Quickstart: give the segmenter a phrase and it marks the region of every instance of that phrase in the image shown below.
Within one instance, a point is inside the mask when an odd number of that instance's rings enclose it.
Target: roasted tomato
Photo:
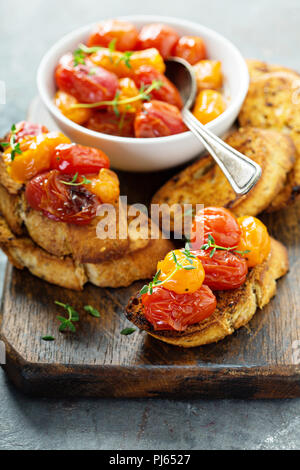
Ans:
[[[244,256],[247,261],[248,267],[253,267],[257,265],[262,263],[268,256],[270,252],[271,248],[271,240],[266,227],[260,220],[254,217],[250,216],[247,216],[238,218],[238,222],[241,230],[241,236],[239,244],[237,249],[241,251],[249,251],[249,253],[245,253]]]
[[[223,247],[235,247],[239,244],[241,235],[241,230],[237,220],[226,208],[206,207],[198,212],[194,219],[191,234],[191,245],[192,249],[200,249],[208,240],[208,235],[211,235],[214,239],[216,244]]]
[[[106,168],[102,168],[99,173],[97,177],[89,177],[90,183],[84,185],[86,189],[96,195],[100,199],[102,203],[114,203],[118,198],[120,194],[119,180],[116,174],[112,171]]]
[[[117,51],[109,51],[109,49],[101,49],[90,56],[90,60],[97,65],[102,67],[116,74],[119,78],[128,77],[132,77],[137,69],[144,65],[149,65],[162,74],[165,70],[165,65],[163,59],[158,50],[154,48],[150,48],[142,51],[135,51],[127,55]]]
[[[66,54],[61,59],[55,73],[55,77],[58,88],[67,93],[75,97],[80,103],[93,103],[105,100],[112,100],[116,93],[118,86],[118,81],[116,75],[99,66],[95,66],[92,62],[86,59],[85,65],[81,64],[74,66],[74,59],[72,54]]]
[[[226,107],[224,100],[222,96],[218,91],[212,90],[203,90],[198,94],[193,111],[194,116],[203,124],[206,124],[211,121],[215,119],[224,112]]]
[[[144,313],[146,318],[153,326],[155,330],[169,330],[184,331],[189,326],[200,322],[212,315],[216,308],[216,298],[208,286],[202,284],[201,288],[192,294],[177,294],[162,287],[155,287],[152,294],[144,294],[142,297],[142,302],[144,306]]]
[[[119,101],[129,99],[135,97],[140,93],[134,81],[130,78],[123,78],[119,80]],[[120,113],[136,113],[141,109],[142,105],[142,100],[137,100],[127,104],[121,104],[116,107]]]
[[[79,225],[84,225],[89,224],[96,214],[97,208],[100,203],[98,198],[81,185],[75,186],[64,184],[63,181],[70,183],[72,176],[68,175],[61,175],[57,170],[53,170],[42,174],[32,179],[26,186],[25,196],[28,203],[32,208],[43,212],[45,216],[53,220]]]
[[[167,136],[185,132],[187,129],[182,119],[181,113],[178,108],[167,103],[155,100],[143,104],[142,111],[136,114],[134,126],[135,130],[135,136],[139,138],[146,138]]]
[[[172,55],[172,51],[175,45],[179,41],[179,36],[177,32],[172,28],[164,24],[159,23],[155,23],[144,26],[139,33],[137,47],[139,49],[156,48],[160,53],[164,59],[168,58]]]
[[[56,169],[65,174],[74,175],[77,173],[80,175],[84,175],[98,173],[103,168],[109,168],[110,164],[109,159],[105,153],[98,149],[79,145],[73,143],[69,144],[62,144],[57,146],[52,154],[51,163],[51,169]]]
[[[246,260],[231,252],[225,251],[217,251],[211,259],[211,250],[202,250],[195,252],[199,260],[201,260],[205,273],[205,284],[209,286],[213,290],[226,290],[235,289],[243,285],[246,279],[248,271],[248,268]]]
[[[184,59],[192,65],[193,65],[202,60],[206,58],[206,47],[204,42],[202,38],[195,36],[184,36],[179,39],[173,51],[173,55]]]
[[[62,113],[65,116],[72,121],[80,125],[85,124],[92,115],[92,110],[84,108],[73,108],[72,106],[79,103],[77,99],[71,95],[60,90],[56,94],[54,100],[55,104]]]
[[[46,127],[39,124],[36,124],[25,121],[20,121],[16,126],[15,138],[15,142],[19,142],[23,140],[25,137],[32,136],[37,136],[43,133],[47,133],[49,132],[47,128]],[[9,141],[11,136],[11,133],[9,133],[6,140]]]
[[[202,60],[194,65],[194,69],[196,76],[197,84],[199,92],[203,89],[214,89],[216,90],[222,87],[223,79],[222,75],[221,62],[212,60]]]
[[[4,160],[8,166],[8,171],[11,177],[16,181],[23,183],[29,180],[36,175],[46,170],[50,169],[51,163],[51,157],[55,148],[61,144],[69,144],[72,142],[66,136],[59,132],[50,132],[52,133],[42,134],[35,136],[27,136],[21,141],[20,145],[22,153],[20,155],[16,155],[14,160],[11,161],[10,147],[5,151],[3,155]]]
[[[118,20],[107,20],[99,24],[91,35],[88,40],[88,47],[99,46],[108,47],[111,41],[115,40],[115,48],[120,51],[127,51],[134,50],[136,46],[138,36],[138,32],[134,26],[130,23]]]
[[[87,128],[97,132],[113,135],[125,137],[134,137],[134,124],[135,114],[131,113],[122,114],[121,116],[116,116],[115,112],[102,112],[96,111],[87,123]]]
[[[168,103],[178,107],[180,109],[182,108],[183,104],[180,94],[176,87],[173,84],[167,77],[150,66],[145,65],[139,68],[135,73],[133,78],[138,88],[150,86],[152,82],[156,80],[162,82],[162,86],[158,89],[151,92],[151,97],[156,100],[168,102]]]
[[[178,249],[167,254],[164,260],[159,262],[157,266],[157,271],[160,271],[159,281],[164,281],[164,288],[170,290],[179,294],[192,293],[198,290],[202,285],[204,280],[205,274],[202,264],[197,258],[193,258],[190,262],[183,252]],[[176,271],[176,264],[175,259],[183,268]]]

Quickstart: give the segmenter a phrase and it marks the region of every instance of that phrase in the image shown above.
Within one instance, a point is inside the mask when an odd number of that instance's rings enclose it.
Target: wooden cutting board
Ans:
[[[300,201],[296,206],[264,218],[272,235],[288,247],[291,266],[290,274],[278,282],[278,294],[263,311],[258,311],[251,323],[219,343],[193,349],[185,350],[162,343],[139,331],[128,337],[119,334],[126,327],[131,326],[124,316],[124,308],[128,300],[144,283],[139,282],[126,289],[101,289],[88,285],[83,292],[79,293],[56,287],[34,277],[25,271],[18,271],[8,266],[3,296],[1,320],[1,338],[6,344],[7,362],[3,367],[14,384],[25,393],[47,397],[60,396],[65,397],[82,396],[105,397],[178,397],[183,398],[193,396],[212,398],[289,398],[300,397]],[[149,202],[152,194],[169,177],[170,173],[139,175],[120,174],[122,193],[129,195],[129,202]],[[59,334],[56,316],[63,313],[54,303],[55,299],[72,305],[80,314],[77,333]],[[83,311],[83,306],[89,304],[95,306],[101,313],[101,319],[93,318]],[[51,335],[57,339],[53,342],[43,342],[40,337]]]

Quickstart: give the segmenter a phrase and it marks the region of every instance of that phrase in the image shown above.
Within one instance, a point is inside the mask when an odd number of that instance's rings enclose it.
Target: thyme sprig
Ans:
[[[237,246],[233,247],[226,247],[220,246],[216,244],[215,240],[211,234],[209,234],[207,243],[202,246],[201,249],[206,251],[212,249],[211,253],[210,254],[210,258],[213,258],[217,250],[222,251],[232,252],[236,254],[244,255],[250,252],[250,250],[241,251],[237,250]]]
[[[195,258],[197,257],[191,253],[190,250],[189,244],[187,243],[183,252],[190,265],[191,266],[183,266],[178,260],[176,255],[174,251],[172,251],[172,256],[175,264],[175,268],[167,278],[163,280],[164,281],[159,280],[161,274],[161,270],[158,271],[154,277],[152,282],[144,286],[140,292],[140,296],[141,295],[149,293],[151,296],[153,293],[153,288],[159,286],[163,285],[172,279],[176,272],[180,270],[184,270],[188,271],[197,269],[193,264]]]
[[[68,181],[60,180],[63,184],[71,186],[78,186],[86,184],[91,184],[91,180],[89,180],[84,176],[82,177],[82,181],[78,182],[77,182],[79,174],[78,171],[74,176],[71,181]]]
[[[151,98],[151,92],[154,90],[159,90],[163,85],[162,81],[158,80],[154,80],[147,88],[142,87],[137,95],[133,97],[122,99],[120,99],[120,93],[118,90],[114,99],[110,101],[104,101],[93,103],[82,103],[74,104],[70,107],[75,108],[85,108],[89,109],[104,106],[112,106],[114,111],[117,116],[119,116],[118,106],[123,105],[127,105],[134,102],[141,100],[142,101],[149,101]]]
[[[65,304],[55,300],[55,304],[63,308],[67,311],[68,315],[68,317],[57,316],[57,318],[60,322],[60,324],[59,331],[62,332],[66,330],[68,330],[72,332],[76,332],[76,328],[74,324],[74,323],[79,321],[79,315],[77,311],[71,306],[69,304]]]
[[[14,161],[16,155],[21,155],[22,153],[22,151],[19,143],[16,143],[16,137],[17,129],[15,124],[13,124],[11,128],[11,132],[10,141],[8,142],[1,142],[0,144],[3,148],[10,147],[11,149],[11,154],[10,152],[11,157],[11,161]]]
[[[78,65],[79,63],[85,63],[85,59],[86,55],[90,55],[102,50],[106,50],[108,49],[110,62],[113,63],[113,54],[116,50],[116,39],[113,39],[109,44],[107,48],[99,46],[95,46],[89,47],[81,43],[78,48],[73,54],[74,58],[74,65]],[[125,51],[118,59],[115,64],[116,66],[123,61],[128,69],[131,69],[132,67],[130,60],[132,55],[135,51]],[[83,62],[82,61],[83,58]]]

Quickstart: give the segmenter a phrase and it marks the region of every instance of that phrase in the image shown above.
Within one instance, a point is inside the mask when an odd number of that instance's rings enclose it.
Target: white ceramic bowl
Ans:
[[[39,92],[42,100],[62,131],[74,141],[81,144],[101,148],[110,158],[112,167],[120,170],[142,172],[161,170],[185,163],[204,150],[202,145],[191,132],[166,137],[142,139],[119,137],[96,132],[85,128],[71,121],[64,116],[53,103],[53,99],[56,89],[54,78],[54,71],[61,56],[67,52],[75,50],[79,43],[86,41],[95,24],[90,24],[70,33],[57,42],[46,54],[42,60],[38,70],[37,81]],[[131,22],[139,29],[145,24],[156,22],[165,23],[175,28],[180,35],[196,35],[202,37],[206,44],[209,58],[221,61],[225,83],[226,94],[230,96],[230,102],[224,113],[206,126],[217,135],[222,136],[232,125],[238,114],[247,92],[249,84],[249,77],[246,63],[237,48],[228,40],[219,34],[199,24],[175,18],[168,17],[140,15],[119,18]]]

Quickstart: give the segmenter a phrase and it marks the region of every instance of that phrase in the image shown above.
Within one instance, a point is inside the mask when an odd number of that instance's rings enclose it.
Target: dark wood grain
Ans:
[[[101,289],[88,285],[82,294],[52,286],[30,275],[8,267],[2,303],[2,315],[1,336],[7,347],[7,364],[3,367],[15,385],[28,394],[43,396],[148,397],[189,397],[280,398],[300,396],[300,365],[293,363],[293,342],[300,340],[300,203],[287,210],[263,217],[273,236],[287,245],[291,264],[290,274],[278,282],[278,294],[263,311],[258,311],[251,323],[220,343],[188,350],[183,350],[160,342],[139,331],[128,337],[120,335],[121,330],[130,325],[125,318],[123,311],[129,297],[137,291],[143,283],[139,282],[126,289]],[[138,178],[134,175],[121,175],[124,193],[130,192],[129,202],[147,202],[155,188],[166,179],[166,174]],[[63,313],[54,303],[55,299],[71,304],[80,312],[81,320],[76,334],[58,332],[57,315]],[[101,319],[93,318],[82,310],[85,304],[90,304],[101,310]],[[43,335],[52,335],[56,338],[55,342],[48,343],[41,340]]]

